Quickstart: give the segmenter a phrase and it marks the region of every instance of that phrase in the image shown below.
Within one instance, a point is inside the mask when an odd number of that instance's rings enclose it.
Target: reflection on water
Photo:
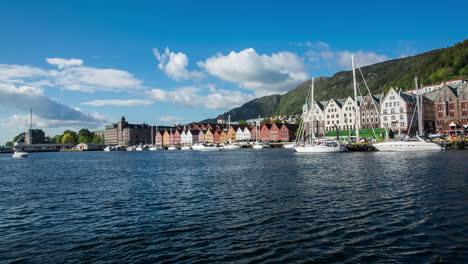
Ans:
[[[0,259],[9,262],[107,263],[164,262],[268,262],[365,263],[369,262],[400,263],[429,263],[439,257],[451,263],[467,262],[468,212],[467,198],[468,176],[468,152],[458,151],[431,153],[341,153],[317,155],[298,155],[288,151],[271,149],[259,151],[239,150],[216,152],[136,152],[32,153],[28,159],[14,160],[8,155],[0,155]]]

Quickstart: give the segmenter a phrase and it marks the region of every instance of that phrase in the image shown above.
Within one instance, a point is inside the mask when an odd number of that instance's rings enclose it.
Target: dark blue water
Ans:
[[[298,155],[286,150],[262,150],[264,151],[242,150],[215,152],[190,152],[176,151],[142,152],[32,153],[28,159],[14,161],[10,155],[0,155],[0,262],[12,263],[247,263],[430,263],[440,257],[449,263],[468,263],[468,151],[451,151],[436,153],[348,153],[317,155]]]

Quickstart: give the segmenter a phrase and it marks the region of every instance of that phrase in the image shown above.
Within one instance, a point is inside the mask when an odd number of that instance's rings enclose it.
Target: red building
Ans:
[[[262,141],[278,141],[279,139],[279,127],[274,123],[270,124],[264,124],[261,128],[260,133],[260,137]]]
[[[213,143],[220,143],[220,133],[217,129],[215,132],[214,130],[213,137]]]
[[[296,138],[296,133],[298,129],[298,125],[294,124],[281,124],[279,131],[279,135],[278,140],[284,142],[290,142],[295,140]]]
[[[177,130],[176,128],[176,130],[172,132],[172,136],[171,141],[172,144],[180,144],[181,142],[181,133],[178,128]]]
[[[258,127],[256,126],[252,126],[248,128],[250,132],[250,141],[258,141],[256,140],[260,141],[261,140],[260,133],[259,134],[260,130],[256,128]]]

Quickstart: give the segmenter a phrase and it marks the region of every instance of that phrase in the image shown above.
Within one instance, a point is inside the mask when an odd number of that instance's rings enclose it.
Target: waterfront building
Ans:
[[[160,147],[163,146],[163,138],[162,134],[164,131],[164,130],[162,131],[158,129],[157,131],[156,129],[155,136],[155,141],[154,139],[155,145]]]
[[[280,126],[278,134],[278,139],[276,140],[283,142],[290,142],[295,140],[297,131],[299,126],[295,124],[286,124],[284,123],[280,125]]]
[[[326,105],[324,109],[324,114],[326,123],[325,124],[325,130],[328,131],[335,131],[336,129],[335,124],[340,130],[343,123],[341,116],[342,118],[342,107],[341,109],[342,104],[340,102],[341,100],[330,99]]]
[[[170,146],[171,142],[171,136],[169,131],[168,130],[164,130],[164,131],[162,135],[162,145],[165,147]]]
[[[106,146],[106,144],[102,143],[79,143],[73,148],[81,150],[88,151],[104,150],[104,149]]]
[[[42,144],[46,143],[44,130],[40,129],[28,129],[25,134],[25,142],[27,145],[38,144]]]
[[[15,148],[16,151],[27,152],[54,152],[59,151],[63,149],[72,149],[74,146],[74,144],[66,143],[68,144],[35,144],[29,145],[25,144],[21,145],[16,145]]]
[[[226,133],[227,133],[227,141],[234,142],[236,142],[236,131],[238,126],[232,125],[231,126],[230,124],[229,129]]]
[[[251,137],[250,128],[249,126],[245,126],[243,130],[243,140],[245,141],[249,141]]]
[[[243,128],[242,128],[239,126],[236,131],[236,141],[243,141],[244,139],[244,137]]]
[[[339,126],[340,130],[355,130],[356,128],[356,108],[359,108],[362,100],[362,97],[358,96],[357,98],[357,102],[355,101],[353,97],[349,96],[342,104],[341,108],[342,119],[341,117],[342,122]],[[360,117],[359,115],[357,119],[358,124],[360,124]]]
[[[271,123],[273,124],[264,124],[261,128],[260,133],[260,137],[262,141],[278,141],[279,139],[279,128],[277,124],[275,123]]]
[[[418,122],[417,119],[417,115],[415,114],[416,108],[416,99],[415,97],[402,92],[401,93],[401,89],[398,90],[392,87],[382,100],[380,105],[381,127],[384,128],[389,128],[396,131],[416,131]]]
[[[207,143],[213,143],[214,141],[213,137],[213,133],[211,129],[207,129],[204,134],[204,141]]]
[[[191,136],[191,140],[190,145],[195,143],[198,142],[199,142],[198,139],[199,130],[188,130],[187,136],[188,135],[189,135]]]
[[[454,84],[445,84],[439,91],[434,99],[435,114],[437,130],[438,132],[451,133],[464,131],[468,126],[468,83],[464,83]]]
[[[360,129],[372,129],[379,128],[381,125],[379,114],[380,114],[380,103],[384,96],[384,94],[374,95],[369,94],[364,97],[360,106],[360,111],[361,117],[360,122]]]
[[[173,129],[172,132],[172,137],[171,142],[174,146],[175,145],[181,144],[181,133],[179,129]]]
[[[200,143],[204,143],[205,141],[205,136],[206,130],[198,130],[197,140],[196,142]]]
[[[219,143],[226,143],[227,141],[227,135],[225,131],[223,130],[222,129],[219,133]]]
[[[141,124],[129,124],[123,116],[120,121],[117,123],[110,124],[105,126],[105,134],[104,132],[105,143],[109,145],[117,145],[128,146],[142,144],[151,144],[151,127],[145,123]]]
[[[257,128],[257,125],[253,126],[248,128],[250,132],[250,141],[259,141],[261,140],[260,133],[260,129]]]
[[[215,130],[213,133],[213,143],[217,143],[215,144],[221,143],[220,138],[220,130]]]

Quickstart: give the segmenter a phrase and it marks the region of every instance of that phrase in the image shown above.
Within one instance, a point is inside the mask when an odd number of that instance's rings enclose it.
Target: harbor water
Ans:
[[[217,152],[174,151],[45,153],[31,153],[27,159],[12,159],[10,154],[0,154],[0,263],[321,263],[430,263],[440,260],[450,263],[468,263],[468,151],[452,151],[417,153],[360,152],[328,154],[298,154],[282,149],[253,150],[241,149]]]

